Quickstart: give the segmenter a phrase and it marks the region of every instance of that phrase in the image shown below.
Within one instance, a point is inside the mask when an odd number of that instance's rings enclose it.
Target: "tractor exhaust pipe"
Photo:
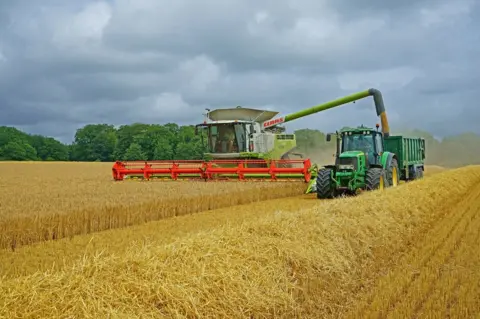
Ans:
[[[340,156],[340,148],[341,138],[339,133],[337,131],[336,136],[336,160],[338,160]]]

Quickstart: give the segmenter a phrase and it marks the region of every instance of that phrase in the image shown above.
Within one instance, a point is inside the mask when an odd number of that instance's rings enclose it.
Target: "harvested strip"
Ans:
[[[480,256],[478,246],[480,234],[480,184],[469,191],[459,204],[452,207],[431,231],[399,260],[395,268],[386,276],[381,278],[377,284],[352,312],[351,317],[376,318],[415,318],[419,317],[440,318],[469,318],[480,313],[480,301],[479,297],[480,279]]]
[[[185,182],[179,182],[183,188],[177,188],[177,193],[168,198],[135,193],[126,196],[128,203],[118,202],[100,205],[94,208],[76,208],[61,214],[37,213],[33,212],[27,217],[11,217],[0,221],[0,248],[14,250],[21,246],[39,242],[71,237],[78,235],[142,224],[146,222],[220,208],[272,199],[294,196],[303,193],[306,187],[304,183],[293,182],[265,183],[238,183],[232,182],[223,184],[223,190],[213,186],[218,183],[194,183],[189,185]],[[152,182],[150,185],[160,188],[168,187],[157,182]],[[82,194],[85,200],[88,201],[88,197]],[[133,200],[139,197],[138,204]],[[213,189],[207,190],[208,184]],[[103,196],[107,196],[107,192],[103,192]],[[69,196],[64,201],[70,201]]]
[[[438,174],[427,179],[382,192],[373,192],[354,198],[335,200],[311,209],[300,211],[281,211],[263,218],[232,225],[227,224],[200,232],[186,235],[168,244],[157,243],[156,236],[132,243],[125,242],[125,250],[116,255],[87,257],[78,261],[75,266],[59,271],[40,272],[27,276],[6,280],[0,283],[1,313],[14,317],[29,314],[69,317],[80,313],[84,317],[249,317],[291,317],[314,318],[338,316],[353,306],[359,292],[365,284],[374,279],[379,265],[402,252],[418,238],[418,233],[444,217],[442,210],[456,205],[467,191],[480,183],[480,169],[475,166]]]
[[[109,230],[88,235],[76,236],[72,238],[39,243],[21,247],[13,252],[9,250],[0,251],[0,277],[6,277],[10,278],[33,273],[37,271],[60,270],[67,266],[71,266],[78,259],[86,256],[91,257],[101,251],[103,256],[122,253],[127,245],[132,242],[140,242],[146,239],[155,241],[156,245],[171,243],[185,235],[207,231],[223,225],[229,225],[240,224],[246,220],[252,221],[267,216],[274,216],[280,206],[285,210],[295,211],[320,205],[314,195],[302,195],[294,197],[262,201],[250,204],[240,205],[214,210],[201,212],[197,214],[179,216],[139,225],[132,226],[120,229]]]

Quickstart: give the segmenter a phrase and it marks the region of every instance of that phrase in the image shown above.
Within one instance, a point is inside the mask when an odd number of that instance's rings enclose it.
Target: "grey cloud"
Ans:
[[[41,5],[24,0],[0,4],[0,83],[0,125],[16,125],[30,132],[54,135],[64,140],[73,137],[76,128],[87,123],[125,124],[135,122],[192,124],[201,121],[203,109],[239,105],[276,109],[284,114],[374,86],[383,92],[392,128],[414,127],[429,130],[439,136],[467,131],[480,132],[476,121],[480,116],[477,106],[480,64],[479,5],[469,0],[455,2],[430,0],[394,2],[371,0],[322,2],[310,0],[282,1],[205,1],[182,0],[171,2],[154,0],[76,1],[45,0]],[[377,121],[371,98],[292,122],[289,130],[305,127],[332,130],[342,125],[371,124]]]

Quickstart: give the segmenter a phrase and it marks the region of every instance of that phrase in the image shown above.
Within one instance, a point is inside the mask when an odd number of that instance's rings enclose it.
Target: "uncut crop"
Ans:
[[[128,226],[155,220],[229,206],[250,203],[255,201],[301,194],[305,187],[305,183],[242,183],[236,182],[214,183],[183,181],[151,182],[133,181],[113,182],[111,176],[111,164],[93,163],[0,163],[0,185],[3,191],[0,195],[0,248],[16,249],[21,245]]]
[[[480,302],[474,297],[478,291],[478,277],[475,273],[479,260],[474,251],[478,236],[477,232],[480,185],[480,167],[469,167],[436,174],[422,181],[415,181],[384,192],[370,192],[354,198],[320,201],[306,197],[292,198],[246,205],[226,219],[228,209],[180,217],[175,220],[164,220],[95,235],[80,236],[73,240],[64,240],[20,249],[23,258],[21,268],[30,263],[32,268],[21,274],[12,269],[0,286],[0,315],[67,317],[81,313],[83,317],[140,317],[151,318],[174,317],[253,317],[306,318],[343,317],[348,314],[364,317],[391,312],[392,317],[410,317],[413,313],[423,317],[450,317],[465,318],[480,311]],[[66,256],[68,263],[62,267],[47,269],[55,261],[50,254],[58,249],[76,252]],[[33,265],[44,262],[43,269],[35,271]],[[449,306],[447,310],[442,305],[446,300]],[[37,255],[29,259],[29,252]]]

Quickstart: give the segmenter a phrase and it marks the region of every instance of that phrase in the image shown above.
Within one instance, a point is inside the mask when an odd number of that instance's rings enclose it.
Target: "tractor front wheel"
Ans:
[[[381,168],[376,167],[369,169],[366,173],[366,189],[367,191],[376,190],[378,189],[383,190],[385,188],[385,184],[386,176],[385,171]]]
[[[332,187],[332,181],[331,176],[332,170],[330,169],[323,168],[318,171],[318,172],[316,180],[316,188],[317,198],[320,199],[324,199],[333,198],[335,195],[335,191]]]

